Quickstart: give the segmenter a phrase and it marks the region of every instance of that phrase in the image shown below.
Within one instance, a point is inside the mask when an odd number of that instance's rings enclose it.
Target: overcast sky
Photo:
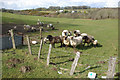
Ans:
[[[47,7],[48,8],[50,6],[62,6],[60,7],[69,6],[80,6],[85,5],[93,7],[118,7],[118,3],[120,0],[0,0],[0,8],[15,9],[32,9],[40,7]]]

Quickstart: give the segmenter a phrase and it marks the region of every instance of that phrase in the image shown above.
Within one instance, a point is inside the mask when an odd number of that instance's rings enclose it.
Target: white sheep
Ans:
[[[75,29],[74,34],[75,37],[80,36],[80,30],[76,30]]]
[[[44,44],[48,42],[49,40],[49,38],[48,40],[46,36],[43,40]]]
[[[49,27],[53,27],[53,24],[49,24]]]
[[[52,25],[54,24],[48,24],[47,27],[53,30],[56,28]]]
[[[81,35],[82,37],[87,36],[88,36],[87,33],[82,33]]]
[[[77,46],[82,44],[82,37],[81,36],[75,37],[71,36],[73,37],[70,37],[70,45],[74,47],[75,48]]]
[[[62,36],[65,37],[67,37],[69,32],[68,30],[63,30],[62,32]]]
[[[69,46],[70,44],[70,37],[72,36],[67,36],[69,37],[64,37],[63,42],[66,46]]]
[[[45,23],[41,22],[38,18],[37,25],[43,26],[43,24]]]
[[[36,27],[31,27],[32,32],[33,31],[36,31],[37,30]]]
[[[30,25],[24,25],[23,28],[24,26],[24,30],[29,30],[31,28]]]

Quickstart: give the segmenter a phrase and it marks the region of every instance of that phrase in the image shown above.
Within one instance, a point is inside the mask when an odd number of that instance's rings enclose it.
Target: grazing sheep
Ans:
[[[41,22],[38,18],[37,25],[43,26],[44,24],[45,23]]]
[[[84,40],[83,44],[84,42],[83,46],[84,46],[86,42],[88,46],[93,43],[95,39],[93,38],[95,37],[88,35],[90,36],[84,36],[83,39]]]
[[[75,37],[71,36],[70,39],[70,45],[74,47],[75,48],[77,46],[82,44],[82,37],[81,36]]]
[[[80,30],[76,30],[75,29],[74,34],[75,37],[80,36]]]
[[[61,37],[57,36],[53,37],[52,35],[48,35],[47,38],[50,42],[51,45],[52,43],[52,45],[55,49],[55,43],[61,43],[61,48],[62,46],[62,41]]]
[[[31,29],[30,25],[25,25],[23,26],[24,30],[28,30],[27,31]]]
[[[49,38],[48,40],[46,36],[43,40],[44,44],[48,42],[49,40]]]
[[[53,25],[54,24],[48,24],[47,27],[53,29],[51,30],[55,29]]]
[[[70,36],[66,37],[63,37],[63,43],[67,48],[70,44]]]
[[[37,28],[36,30],[36,27],[31,27],[31,30],[34,32],[36,32]]]
[[[63,30],[62,33],[62,37],[67,37],[69,32],[68,30]]]

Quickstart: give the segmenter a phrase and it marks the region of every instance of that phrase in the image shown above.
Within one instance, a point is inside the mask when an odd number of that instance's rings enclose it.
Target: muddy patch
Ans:
[[[12,58],[8,60],[7,59],[7,63],[11,63],[16,64],[24,63],[24,59],[22,60],[16,58]]]

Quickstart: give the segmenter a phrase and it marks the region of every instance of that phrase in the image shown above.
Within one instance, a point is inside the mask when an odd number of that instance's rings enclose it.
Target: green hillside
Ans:
[[[56,44],[56,48],[52,48],[52,51],[50,57],[50,61],[51,63],[49,67],[47,65],[46,67],[47,56],[48,52],[49,44],[44,44],[42,50],[41,57],[39,61],[34,59],[38,57],[37,56],[39,48],[39,44],[35,45],[32,45],[32,51],[33,55],[25,54],[28,50],[27,46],[21,46],[19,47],[15,50],[12,49],[4,50],[2,56],[2,62],[3,60],[2,67],[2,73],[3,78],[87,78],[88,72],[94,72],[98,74],[98,78],[101,78],[101,76],[106,76],[106,74],[108,66],[108,60],[110,57],[111,56],[117,57],[118,55],[118,20],[116,19],[93,20],[85,19],[77,19],[57,18],[53,18],[36,16],[20,15],[13,14],[7,13],[2,13],[2,23],[5,24],[23,24],[36,25],[37,20],[39,19],[45,23],[52,23],[55,27],[55,28],[59,30],[53,30],[45,32],[43,32],[43,35],[44,37],[50,34],[54,36],[59,35],[57,36],[61,35],[63,29],[64,30],[65,29],[73,31],[77,29],[78,29],[82,32],[84,32],[90,35],[93,35],[98,41],[102,47],[95,47],[97,48],[91,47],[86,47],[88,46],[83,47],[79,48],[81,47],[76,48],[77,51],[80,51],[84,54],[81,54],[76,70],[80,72],[75,72],[73,76],[70,76],[69,74],[71,67],[73,61],[72,60],[75,56],[74,50],[72,47],[68,47],[66,50],[65,47],[59,48],[60,44]],[[8,65],[11,63],[6,61],[12,58],[17,58],[21,60],[25,59],[24,60],[24,62],[19,64],[16,64],[16,67],[12,68],[8,68]],[[31,66],[31,68],[30,72],[22,73],[19,71],[21,66],[23,66],[24,65]],[[34,32],[36,33],[29,33],[27,34],[31,37],[38,36],[39,38],[39,32]],[[118,72],[118,64],[116,64],[116,67],[115,72]],[[60,69],[60,68],[64,68],[68,69],[67,71],[61,70]],[[91,66],[91,68],[87,70],[84,69],[89,66],[90,66]],[[62,72],[62,74],[58,74],[58,70]],[[100,63],[100,61],[104,61],[104,63]],[[15,52],[17,54],[11,54]]]

